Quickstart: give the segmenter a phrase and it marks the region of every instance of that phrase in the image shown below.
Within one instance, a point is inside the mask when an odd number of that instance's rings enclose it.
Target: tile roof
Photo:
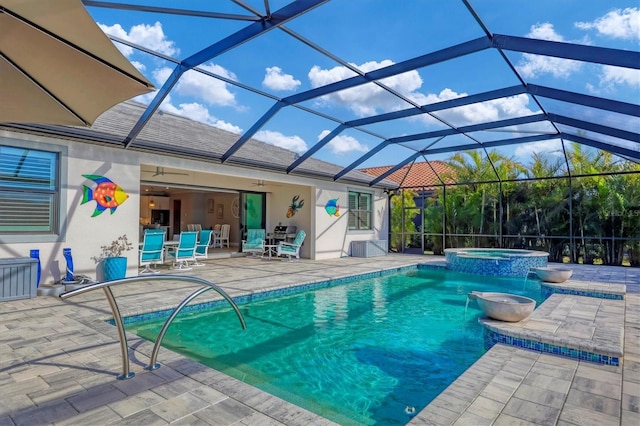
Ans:
[[[417,162],[405,165],[385,178],[398,184],[400,188],[410,188],[431,187],[437,185],[441,185],[441,179],[448,183],[455,180],[446,177],[454,172],[445,161],[437,161],[423,162]],[[377,177],[388,171],[395,166],[390,165],[384,166],[357,169],[360,171]]]

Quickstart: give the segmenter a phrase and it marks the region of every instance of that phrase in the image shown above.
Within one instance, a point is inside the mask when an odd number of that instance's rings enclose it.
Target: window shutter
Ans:
[[[58,157],[56,153],[4,146],[0,146],[0,232],[9,233],[55,232],[55,209],[57,194],[57,173]]]

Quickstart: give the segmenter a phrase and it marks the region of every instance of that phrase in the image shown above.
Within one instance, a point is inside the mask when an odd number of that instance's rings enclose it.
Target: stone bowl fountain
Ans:
[[[547,282],[556,283],[561,283],[566,281],[571,277],[573,272],[572,269],[560,267],[546,266],[548,267],[538,267],[533,269],[540,280]]]
[[[509,322],[517,322],[529,317],[535,308],[536,303],[533,299],[526,297],[507,293],[487,292],[478,292],[474,291],[468,294],[469,299],[477,301],[478,305],[488,317],[498,320]]]

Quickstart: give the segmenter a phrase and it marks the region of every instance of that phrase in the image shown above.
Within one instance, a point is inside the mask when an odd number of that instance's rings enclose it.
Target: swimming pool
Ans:
[[[266,299],[239,305],[247,323],[247,330],[239,331],[236,326],[237,319],[232,309],[220,308],[213,311],[180,315],[169,329],[164,341],[164,346],[341,424],[405,424],[484,353],[483,332],[476,319],[482,312],[471,302],[465,315],[466,295],[472,291],[507,291],[528,296],[540,301],[539,281],[519,279],[475,277],[441,269],[418,269],[407,272],[360,280],[341,285]],[[164,321],[127,324],[128,330],[148,339],[155,338]]]

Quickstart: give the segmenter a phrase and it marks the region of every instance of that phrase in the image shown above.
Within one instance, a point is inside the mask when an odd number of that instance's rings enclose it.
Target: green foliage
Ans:
[[[442,233],[442,212],[446,213],[447,247],[473,246],[478,247],[492,247],[498,244],[501,222],[503,235],[518,236],[518,241],[527,242],[530,247],[550,252],[551,260],[561,260],[569,241],[571,222],[576,245],[571,252],[572,260],[577,262],[579,254],[585,263],[591,263],[595,257],[608,264],[621,264],[625,261],[640,267],[640,165],[620,159],[609,153],[573,144],[567,150],[567,161],[561,153],[534,154],[529,164],[523,164],[491,150],[486,156],[483,150],[455,153],[448,162],[452,171],[451,176],[440,176],[462,183],[437,189],[434,197],[426,202],[424,214],[425,233]],[[468,234],[462,237],[451,236],[454,234]],[[513,238],[504,244],[514,244]],[[523,178],[534,179],[512,182]],[[502,192],[502,207],[499,201]]]
[[[412,217],[403,217],[409,212],[413,211],[416,206],[415,202],[416,192],[409,190],[400,191],[400,195],[393,195],[390,200],[391,204],[391,230],[392,234],[391,247],[393,251],[401,251],[402,248],[410,243],[411,235],[405,235],[404,242],[402,239],[402,234],[412,233],[416,231],[414,222],[412,221]]]

